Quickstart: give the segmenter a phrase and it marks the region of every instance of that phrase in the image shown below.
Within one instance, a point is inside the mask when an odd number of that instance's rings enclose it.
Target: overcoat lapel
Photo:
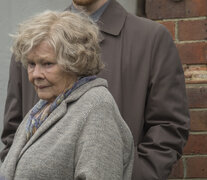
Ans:
[[[120,33],[123,27],[127,16],[127,12],[126,11],[119,3],[114,0],[111,0],[108,6],[105,10],[97,23],[99,27],[101,32],[103,33],[103,32],[114,36],[118,36]]]

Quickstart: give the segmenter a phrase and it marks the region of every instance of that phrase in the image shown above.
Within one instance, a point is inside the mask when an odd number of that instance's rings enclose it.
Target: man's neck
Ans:
[[[78,5],[73,2],[74,7],[78,9],[83,10],[88,14],[89,14],[89,15],[93,13],[106,3],[108,0],[97,0],[97,1],[91,4],[86,6],[87,5],[84,6]]]

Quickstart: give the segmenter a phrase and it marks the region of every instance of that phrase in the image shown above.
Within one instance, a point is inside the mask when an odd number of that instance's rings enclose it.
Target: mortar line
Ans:
[[[207,87],[207,84],[186,84],[186,87],[190,88],[193,87],[198,87],[196,88],[201,87]]]
[[[203,20],[207,19],[207,16],[202,16],[200,17],[194,17],[180,18],[179,17],[177,18],[167,19],[155,20],[159,22],[160,21],[164,21],[162,22],[169,21],[179,21],[177,20],[181,21],[180,20],[184,21],[188,21],[191,20],[189,21],[193,20],[191,21],[196,20]]]
[[[187,176],[187,168],[185,156],[183,159],[182,157],[183,167],[183,178],[184,180]]]
[[[179,43],[178,34],[178,21],[175,21],[175,43]]]
[[[187,64],[185,65],[191,66],[196,66],[194,67],[199,66],[207,67],[207,64]],[[186,64],[182,64],[184,65]]]
[[[207,135],[207,132],[206,131],[200,132],[202,131],[198,132],[192,132],[192,131],[188,134],[193,135]]]
[[[207,155],[200,154],[197,154],[193,155],[182,155],[183,158],[187,158],[198,157],[207,157]]]
[[[178,41],[177,44],[183,44],[194,43],[207,42],[207,40],[190,40],[188,41]]]
[[[207,110],[207,108],[201,108],[193,109],[195,108],[191,108],[188,110],[195,111],[203,111]]]

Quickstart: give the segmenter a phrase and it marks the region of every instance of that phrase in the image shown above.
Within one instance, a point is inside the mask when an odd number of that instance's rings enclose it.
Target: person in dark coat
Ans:
[[[133,175],[132,180],[166,180],[171,171],[173,164],[181,157],[183,148],[188,138],[189,126],[190,121],[186,95],[184,74],[177,50],[171,36],[165,27],[160,24],[147,19],[135,16],[127,12],[119,3],[114,0],[74,0],[72,5],[65,9],[75,12],[83,10],[89,13],[90,15],[99,26],[102,36],[100,42],[101,50],[101,57],[106,67],[98,76],[108,79],[109,89],[115,99],[117,104],[124,119],[130,128],[134,137],[135,151],[135,157]],[[26,71],[15,61],[14,55],[11,60],[10,71],[10,75],[8,87],[8,93],[5,107],[4,128],[2,136],[2,140],[5,145],[5,149],[1,153],[1,159],[3,160],[7,153],[12,143],[13,136],[19,124],[24,116],[37,100],[37,96],[27,79]]]

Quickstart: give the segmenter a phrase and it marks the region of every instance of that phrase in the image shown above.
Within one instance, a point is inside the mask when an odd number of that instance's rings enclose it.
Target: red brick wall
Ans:
[[[187,92],[191,117],[191,127],[189,139],[184,149],[184,154],[179,162],[174,167],[169,179],[207,179],[207,0],[146,0],[145,11],[147,18],[155,20],[167,27],[175,42],[179,52],[185,73]]]

